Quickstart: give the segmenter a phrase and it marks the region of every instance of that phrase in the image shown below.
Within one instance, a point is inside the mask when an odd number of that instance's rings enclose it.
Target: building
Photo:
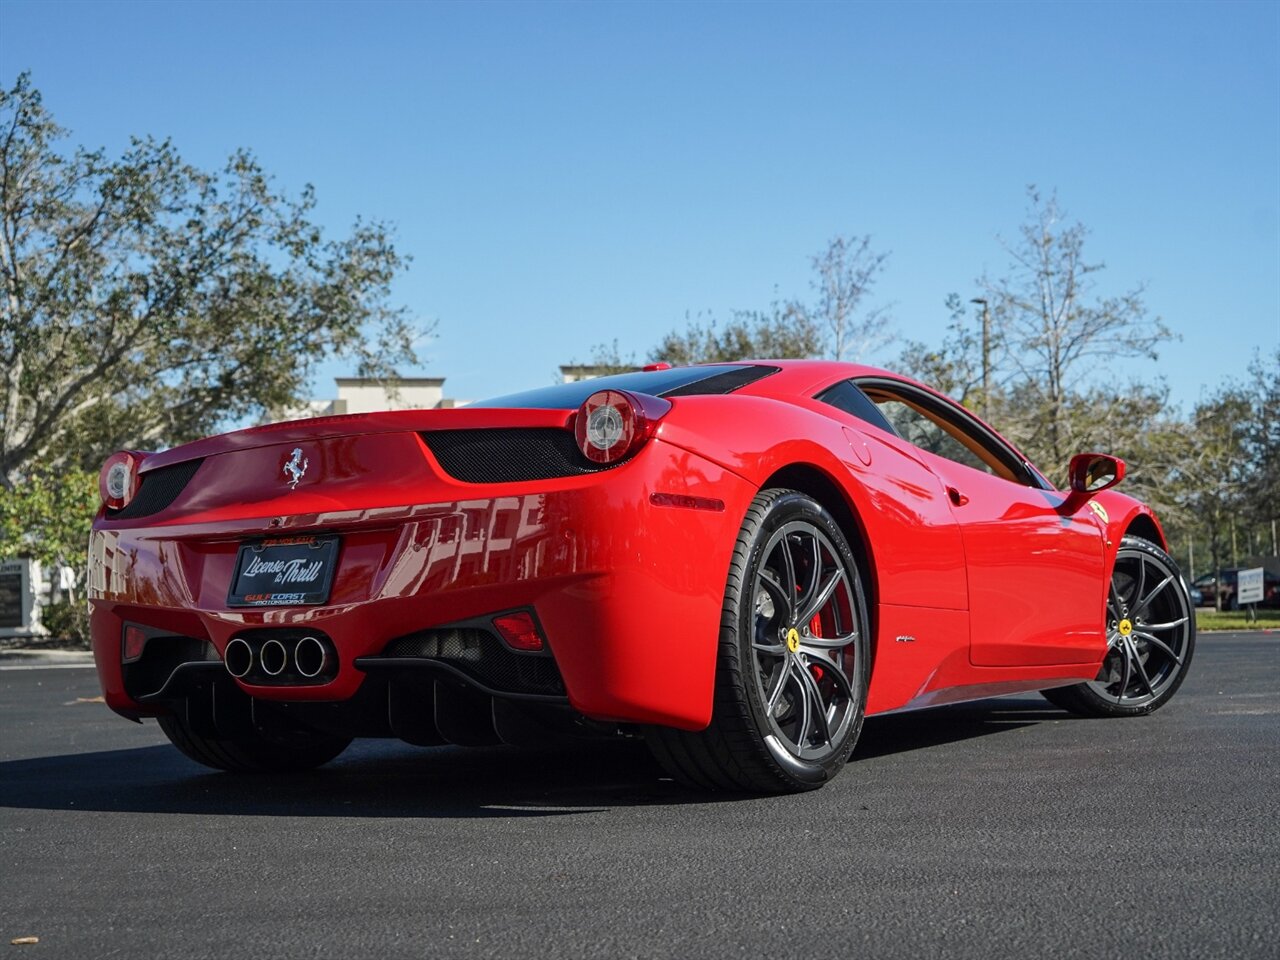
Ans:
[[[619,373],[638,372],[644,368],[637,366],[626,366],[591,364],[568,364],[559,367],[562,383],[570,383],[593,379],[601,376]]]
[[[444,377],[403,378],[390,382],[370,378],[342,377],[335,379],[337,397],[330,399],[314,399],[300,406],[273,413],[272,421],[366,413],[378,411],[413,409],[443,409],[466,405],[464,401],[444,397]]]
[[[313,399],[298,406],[272,412],[265,422],[271,422],[392,410],[417,409],[446,409],[465,406],[469,401],[444,396],[445,377],[404,378],[390,382],[373,378],[335,377],[336,397],[328,399]],[[593,364],[566,364],[559,367],[561,383],[571,383],[616,373],[641,371],[642,367]]]

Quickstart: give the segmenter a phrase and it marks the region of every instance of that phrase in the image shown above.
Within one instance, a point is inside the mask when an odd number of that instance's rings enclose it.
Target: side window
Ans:
[[[819,394],[816,399],[835,407],[855,417],[891,433],[897,432],[881,410],[864,392],[851,382],[846,380],[836,384]]]
[[[898,434],[912,444],[938,456],[990,474],[997,472],[990,463],[986,462],[973,451],[943,429],[940,424],[915,408],[895,399],[884,399],[878,405],[880,411],[892,425]]]
[[[1044,484],[1015,452],[963,411],[922,390],[901,382],[869,376],[855,384],[861,394],[873,403],[895,433],[912,444],[935,455],[1018,484],[1039,487]]]

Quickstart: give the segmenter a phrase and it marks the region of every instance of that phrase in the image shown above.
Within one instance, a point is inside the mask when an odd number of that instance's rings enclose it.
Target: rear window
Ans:
[[[696,367],[686,367],[655,371],[626,373],[555,385],[498,397],[471,404],[475,407],[560,409],[576,409],[591,395],[599,390],[617,389],[663,397],[674,396],[725,394],[778,371],[778,367],[737,364],[722,364]]]

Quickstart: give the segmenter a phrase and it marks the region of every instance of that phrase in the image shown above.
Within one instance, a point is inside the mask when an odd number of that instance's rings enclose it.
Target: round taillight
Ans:
[[[142,455],[129,451],[121,451],[112,455],[105,461],[100,474],[99,483],[101,499],[107,508],[114,511],[122,509],[131,501],[136,494],[139,484],[138,468],[142,460]]]
[[[633,454],[653,433],[659,419],[671,408],[671,402],[659,398],[617,390],[600,390],[588,397],[577,413],[574,425],[575,436],[580,449],[587,458],[598,463],[615,463]]]

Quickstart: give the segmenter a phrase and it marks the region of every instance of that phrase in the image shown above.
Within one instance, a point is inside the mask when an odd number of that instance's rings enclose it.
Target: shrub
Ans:
[[[41,621],[52,637],[70,642],[79,648],[88,649],[90,644],[88,604],[84,601],[76,602],[64,602],[43,606],[41,613]]]

